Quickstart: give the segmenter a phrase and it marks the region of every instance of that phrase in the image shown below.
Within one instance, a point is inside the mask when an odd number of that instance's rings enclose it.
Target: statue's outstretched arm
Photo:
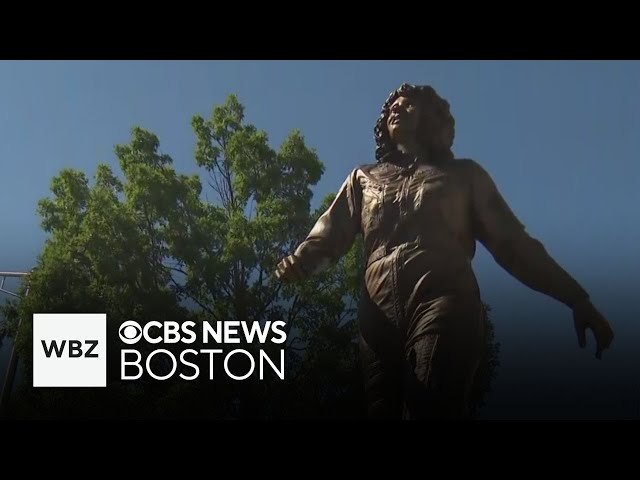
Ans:
[[[583,349],[586,345],[586,329],[592,329],[596,342],[596,358],[602,358],[602,352],[611,346],[614,336],[613,330],[606,319],[591,302],[587,293],[578,282],[557,263],[548,253],[542,243],[527,233],[525,228],[509,207],[490,176],[479,164],[471,161],[471,196],[475,236],[488,250],[502,267],[524,284],[559,301],[572,308],[575,328],[579,344]]]
[[[541,242],[530,235],[508,205],[490,175],[477,162],[471,162],[472,211],[476,237],[488,250],[499,265],[524,284],[559,301],[572,308],[575,304],[588,298],[588,294],[577,281],[552,258]]]
[[[333,202],[319,218],[305,239],[296,249],[294,253],[280,262],[276,273],[279,277],[299,280],[322,271],[337,261],[348,252],[360,230],[361,192],[354,169],[341,186]]]

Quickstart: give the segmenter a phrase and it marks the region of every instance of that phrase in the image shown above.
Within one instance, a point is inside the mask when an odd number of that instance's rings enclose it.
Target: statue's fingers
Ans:
[[[602,354],[605,348],[606,348],[603,343],[603,338],[602,340],[601,336],[596,334],[596,353],[595,355],[596,359],[601,360],[602,358]]]
[[[601,359],[603,351],[609,348],[612,342],[613,338],[613,332],[609,326],[606,324],[593,330],[596,337],[597,348],[596,355],[596,359]]]
[[[276,274],[277,278],[285,280],[287,279],[287,265],[285,261],[284,260],[280,262],[279,262],[276,268]]]
[[[586,324],[582,321],[576,318],[574,320],[574,324],[576,332],[578,338],[579,348],[586,348]]]
[[[295,269],[291,256],[288,256],[282,260],[282,278],[288,281],[295,280],[296,276]]]
[[[614,335],[613,330],[609,325],[607,322],[605,330],[604,328],[605,333],[604,348],[606,349],[610,348],[612,343],[614,339]]]
[[[305,277],[305,273],[299,260],[299,259],[293,256],[289,256],[290,264],[290,268],[292,276],[297,280],[303,280]]]

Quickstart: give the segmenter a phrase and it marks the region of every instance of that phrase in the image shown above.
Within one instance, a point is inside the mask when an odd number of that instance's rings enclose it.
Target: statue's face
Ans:
[[[407,97],[399,96],[390,107],[390,113],[387,122],[387,127],[391,138],[396,142],[408,138],[415,138],[417,131],[420,115],[420,110],[416,101]]]

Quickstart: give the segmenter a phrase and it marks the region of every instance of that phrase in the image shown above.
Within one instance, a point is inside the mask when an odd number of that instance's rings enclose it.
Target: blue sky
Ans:
[[[508,407],[523,415],[535,416],[541,405],[554,405],[556,415],[567,417],[579,411],[636,414],[640,404],[640,354],[635,353],[639,340],[637,290],[640,262],[640,226],[637,208],[640,203],[640,62],[592,61],[364,61],[80,62],[0,62],[0,198],[2,225],[0,232],[0,270],[23,270],[32,266],[45,238],[35,212],[38,199],[49,195],[49,181],[63,167],[77,167],[92,175],[100,160],[116,166],[113,145],[128,141],[130,128],[137,124],[158,134],[163,152],[172,156],[179,172],[198,172],[193,159],[195,140],[189,122],[196,112],[208,117],[213,106],[235,92],[246,107],[246,120],[267,131],[273,146],[277,147],[291,129],[298,127],[326,165],[326,173],[316,188],[316,203],[325,193],[335,190],[355,165],[374,161],[373,125],[389,92],[403,82],[431,85],[450,102],[456,121],[455,155],[473,158],[486,167],[521,220],[563,266],[581,282],[616,329],[615,349],[605,354],[603,363],[594,361],[592,341],[586,351],[577,348],[570,310],[523,286],[499,268],[481,247],[473,263],[486,301],[491,304],[502,352],[500,375],[486,413],[499,418]],[[611,397],[612,385],[627,395]]]

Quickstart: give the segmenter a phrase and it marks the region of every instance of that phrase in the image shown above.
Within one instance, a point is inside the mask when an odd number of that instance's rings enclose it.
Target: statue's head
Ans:
[[[379,163],[390,153],[397,151],[397,140],[404,135],[415,135],[418,142],[432,156],[439,159],[453,159],[452,147],[455,133],[455,121],[450,112],[449,103],[438,95],[432,87],[427,85],[415,85],[403,83],[400,87],[391,93],[382,107],[381,115],[377,121],[374,129],[376,145],[376,159]]]

